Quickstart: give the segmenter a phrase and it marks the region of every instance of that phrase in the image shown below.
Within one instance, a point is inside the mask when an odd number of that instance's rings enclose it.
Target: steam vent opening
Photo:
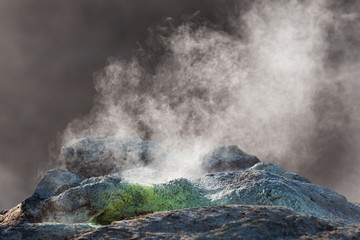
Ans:
[[[360,111],[358,105],[360,98],[360,1],[313,0],[172,0],[98,1],[94,0],[62,1],[35,0],[30,3],[3,0],[0,4],[0,108],[2,112],[0,118],[0,239],[264,239],[360,239],[360,173]]]

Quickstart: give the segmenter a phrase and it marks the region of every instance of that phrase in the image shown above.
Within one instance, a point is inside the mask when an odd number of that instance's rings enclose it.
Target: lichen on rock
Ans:
[[[183,179],[177,179],[166,184],[160,185],[146,186],[135,183],[123,183],[122,190],[111,193],[118,196],[117,200],[111,203],[104,209],[90,219],[91,222],[97,224],[109,224],[114,221],[153,212],[179,209],[210,205],[210,201],[202,195],[200,193],[189,180]]]

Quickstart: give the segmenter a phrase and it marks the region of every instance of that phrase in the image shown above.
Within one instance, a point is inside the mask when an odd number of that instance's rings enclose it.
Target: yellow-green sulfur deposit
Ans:
[[[126,182],[120,183],[123,185],[120,190],[114,191],[109,199],[117,199],[113,201],[106,207],[97,214],[90,218],[90,222],[103,225],[105,224],[109,224],[114,221],[157,211],[163,211],[187,208],[203,206],[210,206],[210,201],[201,194],[192,184],[189,180],[183,179],[178,179],[163,185],[156,185],[146,186],[134,183]]]

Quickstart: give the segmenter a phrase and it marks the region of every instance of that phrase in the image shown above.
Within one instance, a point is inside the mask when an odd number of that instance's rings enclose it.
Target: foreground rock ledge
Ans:
[[[345,239],[347,238],[360,239],[360,227],[357,225],[347,225],[342,222],[329,220],[319,219],[313,216],[299,215],[292,210],[281,207],[257,206],[219,206],[217,207],[206,207],[180,210],[168,212],[162,212],[131,220],[115,222],[111,225],[104,227],[78,237],[77,239],[85,240],[88,239],[159,239],[185,239],[183,238],[205,239],[209,238],[214,239],[311,239],[326,238]]]
[[[271,206],[237,205],[227,206],[205,207],[164,212],[160,212],[122,221],[114,222],[113,224],[98,228],[85,224],[55,224],[51,223],[35,224],[9,225],[0,227],[0,233],[1,239],[30,239],[79,239],[83,240],[90,239],[250,239],[345,239],[360,239],[360,227],[356,224],[347,224],[341,221],[321,219],[308,215],[300,215],[288,208]]]

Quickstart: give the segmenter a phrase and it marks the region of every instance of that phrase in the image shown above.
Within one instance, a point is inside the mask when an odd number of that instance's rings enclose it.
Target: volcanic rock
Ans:
[[[50,197],[44,200],[40,199],[35,194],[23,202],[21,206],[22,210],[22,213],[20,218],[22,222],[29,223],[54,222],[61,223],[83,223],[88,221],[90,217],[104,208],[117,197],[115,193],[121,190],[123,179],[119,177],[105,176],[86,179],[76,186],[75,187],[60,189],[58,190],[65,190],[62,192],[58,191],[56,195]]]
[[[255,165],[250,169],[255,170],[262,170],[268,172],[290,179],[301,181],[307,183],[311,183],[308,179],[298,174],[293,173],[289,172],[286,171],[275,164],[266,162],[262,162]]]
[[[22,213],[21,206],[22,208],[22,204],[18,204],[18,205],[10,209],[11,210],[2,211],[2,214],[0,214],[0,226],[16,224],[20,222],[20,217]]]
[[[74,187],[80,183],[85,178],[80,176],[70,172],[71,171],[60,169],[54,169],[47,172],[46,173],[42,178],[38,184],[35,191],[34,195],[36,195],[41,199],[46,199],[55,194],[58,192],[61,192],[68,188],[73,187]]]
[[[163,239],[193,238],[208,239],[316,239],[320,238],[345,239],[360,239],[360,206],[349,202],[344,197],[332,190],[313,184],[307,179],[297,174],[288,172],[274,164],[261,162],[255,157],[246,154],[234,146],[218,148],[203,158],[204,168],[210,171],[218,171],[226,169],[242,169],[238,171],[209,173],[197,179],[176,179],[167,183],[143,185],[129,181],[119,172],[107,175],[87,178],[83,176],[99,175],[90,169],[86,171],[86,166],[103,167],[101,173],[112,172],[108,163],[119,164],[121,170],[138,163],[143,164],[151,160],[152,144],[136,141],[131,144],[112,139],[97,137],[89,137],[73,143],[63,148],[63,155],[68,158],[68,170],[49,170],[40,181],[33,195],[11,209],[0,212],[0,239],[118,239],[138,238]],[[89,222],[106,225],[101,227],[89,224]],[[79,155],[80,149],[86,149]],[[150,148],[150,155],[145,154]],[[156,211],[160,212],[144,215]]]
[[[158,148],[153,142],[130,138],[123,138],[99,136],[90,136],[85,138],[76,140],[64,146],[61,150],[61,155],[65,162],[65,166],[68,170],[85,177],[102,176],[112,173],[119,172],[124,169],[128,169],[143,166],[148,164],[153,160],[157,153]]]
[[[216,173],[210,173],[201,178],[192,181],[186,180],[185,189],[195,188],[200,194],[198,198],[206,199],[209,201],[199,201],[202,205],[191,203],[198,200],[186,191],[180,195],[192,197],[191,202],[183,197],[187,204],[181,206],[187,207],[243,204],[248,205],[259,205],[282,206],[293,209],[301,214],[310,214],[322,218],[334,219],[349,222],[360,222],[360,207],[348,202],[345,197],[329,189],[312,184],[306,179],[296,174],[289,173],[274,164],[266,163],[260,163],[244,171]],[[19,210],[12,210],[2,216],[3,219],[10,219],[24,223],[56,222],[61,223],[85,223],[94,215],[114,203],[122,196],[122,192],[130,186],[128,182],[116,174],[86,179],[79,183],[63,188],[59,187],[49,198],[45,199],[40,198],[37,192],[31,197],[27,199],[20,205]],[[163,186],[180,192],[179,181],[172,181],[165,184],[157,184],[152,186],[158,188]],[[130,189],[132,196],[126,195],[130,198],[138,195],[144,199],[146,195]],[[135,211],[142,212],[143,207],[140,203]],[[174,197],[173,193],[169,192],[169,198]],[[51,171],[48,175],[53,175]],[[117,220],[115,216],[113,220]]]
[[[36,223],[29,223],[27,224],[10,225],[4,226],[0,226],[0,239],[13,240],[49,240],[60,240],[69,239],[78,235],[95,230],[96,228],[88,224],[71,224],[49,223],[42,224]]]
[[[228,206],[207,207],[177,210],[168,212],[161,212],[147,215],[136,219],[120,221],[104,227],[99,228],[91,232],[82,235],[76,238],[80,240],[113,239],[245,239],[243,240],[264,239],[269,240],[276,239],[360,239],[360,229],[358,225],[346,224],[342,222],[331,220],[321,219],[308,215],[300,215],[290,209],[281,207],[259,206],[244,206],[234,205]]]
[[[219,147],[208,153],[201,158],[201,166],[202,170],[208,173],[217,172],[231,171],[244,170],[260,162],[258,158],[254,156],[249,155],[234,145],[229,146],[225,146]]]
[[[336,219],[349,222],[360,222],[360,207],[347,201],[345,197],[327,188],[312,184],[307,179],[296,174],[287,172],[274,164],[268,163],[258,163],[258,164],[242,172],[234,172],[214,173],[208,174],[201,178],[193,182],[207,198],[209,198],[214,205],[230,205],[235,204],[258,205],[267,205],[288,207],[302,214],[310,214],[322,218]]]
[[[102,239],[221,239],[264,239],[268,240],[277,239],[360,239],[360,228],[358,224],[347,224],[343,222],[326,219],[322,219],[309,215],[300,215],[293,210],[287,208],[274,206],[255,206],[233,205],[231,206],[217,206],[196,208],[154,213],[128,220],[114,222],[113,224],[97,228],[88,224],[64,224],[54,223],[32,224],[24,224],[0,226],[0,238],[12,240],[19,239],[27,240],[40,239],[48,239],[57,240],[68,239],[91,240]]]

